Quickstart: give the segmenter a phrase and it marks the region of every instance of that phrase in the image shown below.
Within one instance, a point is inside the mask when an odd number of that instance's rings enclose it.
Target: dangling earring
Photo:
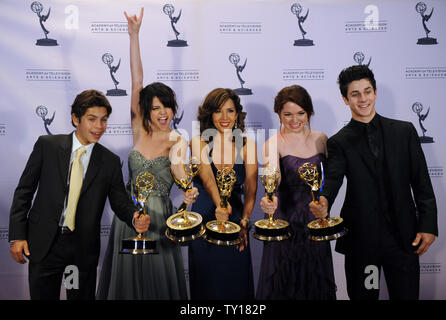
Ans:
[[[237,123],[238,125],[238,121],[236,121],[234,127],[234,129],[237,129],[238,127]]]

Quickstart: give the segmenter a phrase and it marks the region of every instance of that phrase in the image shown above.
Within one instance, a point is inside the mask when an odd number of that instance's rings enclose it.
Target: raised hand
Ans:
[[[125,10],[124,13],[124,14],[128,22],[128,31],[129,35],[135,35],[139,34],[139,32],[141,25],[143,17],[144,12],[144,8],[141,8],[139,17],[135,15],[131,15],[129,16]]]

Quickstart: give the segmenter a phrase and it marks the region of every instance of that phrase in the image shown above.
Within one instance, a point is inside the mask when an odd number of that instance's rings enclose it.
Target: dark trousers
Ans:
[[[66,289],[67,300],[95,300],[96,276],[97,271],[96,267],[86,270],[77,265],[75,259],[75,246],[73,234],[58,234],[47,256],[40,263],[29,263],[29,278],[30,296],[32,300],[59,300],[61,287],[63,285]],[[64,271],[68,272],[66,273],[64,278]]]
[[[378,283],[378,288],[370,288],[372,270],[378,270],[380,276],[383,269],[390,300],[419,300],[419,284],[420,278],[419,263],[419,259],[417,254],[404,251],[395,239],[395,237],[387,225],[383,224],[380,236],[380,242],[378,246],[378,250],[373,254],[369,255],[362,253],[350,253],[345,255],[345,272],[347,284],[347,292],[351,300],[378,300],[379,296],[379,280]],[[376,268],[370,267],[366,269],[369,266],[376,266]],[[368,284],[368,289],[366,283]]]

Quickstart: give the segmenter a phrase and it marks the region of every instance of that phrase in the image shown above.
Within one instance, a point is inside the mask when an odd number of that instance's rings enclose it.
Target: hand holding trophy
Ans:
[[[287,239],[290,237],[289,228],[289,222],[279,219],[273,219],[274,212],[268,212],[269,218],[260,220],[254,223],[255,227],[255,232],[253,235],[253,237],[259,240],[266,241],[279,241]],[[269,166],[264,168],[263,175],[261,175],[261,179],[263,186],[264,186],[268,201],[272,201],[272,197],[274,193],[277,189],[279,184],[280,176],[280,171],[276,168]]]
[[[184,201],[178,209],[177,213],[170,216],[167,220],[166,236],[173,241],[182,243],[197,239],[203,235],[206,230],[202,224],[202,217],[199,213],[187,211],[187,205]],[[183,165],[184,170],[186,177],[184,178],[177,178],[173,172],[172,173],[174,180],[178,187],[185,192],[192,189],[192,183],[193,179],[198,173],[200,169],[200,164],[197,158],[191,158],[188,163]]]
[[[310,239],[314,241],[320,241],[333,240],[342,237],[347,231],[344,225],[343,219],[339,217],[331,217],[314,220],[307,225],[310,231]],[[312,163],[308,162],[300,166],[298,170],[299,175],[311,188],[313,202],[318,203],[318,193],[323,185],[323,166],[321,162],[321,174],[319,174],[317,166]]]
[[[206,230],[205,239],[209,242],[218,245],[224,245],[229,246],[241,243],[240,234],[241,229],[239,225],[230,221],[225,221],[211,220],[206,225]],[[217,171],[216,178],[221,200],[220,207],[227,208],[229,199],[231,195],[236,178],[236,174],[233,168],[225,167]]]
[[[154,175],[147,171],[143,171],[137,175],[134,187],[132,184],[132,197],[140,212],[140,216],[147,214],[145,204],[154,187],[155,179]],[[156,241],[149,238],[143,237],[142,234],[139,234],[135,237],[129,238],[121,240],[121,249],[120,253],[140,255],[138,254],[157,254],[156,247]]]

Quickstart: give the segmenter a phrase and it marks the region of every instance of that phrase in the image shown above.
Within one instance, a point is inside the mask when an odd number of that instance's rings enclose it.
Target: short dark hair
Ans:
[[[164,107],[172,109],[174,116],[176,115],[177,109],[177,104],[175,92],[168,86],[160,82],[153,82],[145,87],[140,91],[139,100],[140,110],[144,129],[148,132],[150,132],[150,114],[153,108],[153,100],[156,96],[160,100]]]
[[[197,119],[200,123],[200,133],[203,133],[206,129],[215,128],[212,118],[213,113],[217,112],[225,102],[229,99],[231,99],[235,107],[236,111],[238,115],[236,120],[237,128],[243,132],[245,127],[244,120],[246,116],[246,112],[243,112],[243,107],[240,102],[240,98],[234,90],[226,88],[216,88],[209,93],[204,100],[203,104],[199,107]]]
[[[92,90],[86,90],[78,94],[75,99],[71,107],[71,114],[74,114],[76,118],[80,121],[82,116],[86,113],[87,109],[94,107],[105,107],[108,117],[112,112],[112,108],[108,100],[103,93],[97,90],[90,89]],[[76,127],[73,122],[72,120],[72,126]]]
[[[338,82],[341,93],[344,98],[348,99],[347,95],[348,91],[348,86],[351,82],[356,81],[363,79],[368,79],[372,85],[375,92],[376,90],[376,83],[373,72],[365,65],[354,65],[344,69],[340,72],[337,83]]]

